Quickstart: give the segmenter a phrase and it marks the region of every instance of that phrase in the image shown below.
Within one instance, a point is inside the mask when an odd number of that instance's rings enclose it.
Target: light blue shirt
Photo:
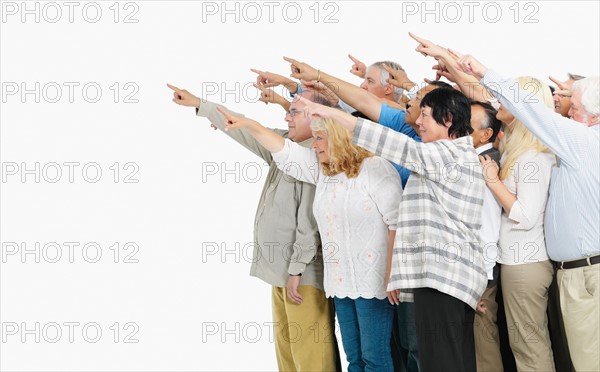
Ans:
[[[590,127],[559,115],[534,98],[526,100],[531,94],[520,89],[517,95],[513,87],[518,86],[516,80],[503,78],[493,71],[488,69],[481,83],[498,98],[501,104],[528,128],[538,139],[554,152],[559,159],[557,167],[553,168],[548,201],[545,212],[544,227],[548,256],[555,261],[570,261],[600,254],[600,124]]]
[[[422,142],[416,131],[406,122],[406,112],[403,110],[395,109],[384,103],[381,107],[379,122],[382,125],[393,130],[404,134],[418,142]],[[392,164],[398,172],[400,176],[403,188],[405,187],[411,172],[409,169],[394,163]]]

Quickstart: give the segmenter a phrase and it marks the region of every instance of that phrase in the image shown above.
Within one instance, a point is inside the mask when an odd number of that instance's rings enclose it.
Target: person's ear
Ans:
[[[387,95],[392,95],[395,87],[391,84],[388,83],[385,87],[384,89],[384,93]]]
[[[452,114],[450,113],[448,113],[446,118],[444,124],[445,127],[450,128],[452,124]]]
[[[483,143],[488,143],[493,134],[493,129],[491,128],[487,128],[483,130],[483,133],[481,137],[480,136],[480,141],[483,145]]]

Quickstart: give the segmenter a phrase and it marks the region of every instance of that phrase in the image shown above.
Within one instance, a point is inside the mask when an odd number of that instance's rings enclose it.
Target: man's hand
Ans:
[[[301,280],[301,276],[297,275],[299,276],[289,276],[286,287],[286,290],[288,299],[297,304],[302,304],[303,300],[302,296],[299,294],[298,289]]]
[[[449,71],[447,69],[444,63],[440,60],[439,59],[438,64],[432,66],[432,70],[436,70],[436,75],[435,80],[440,80],[442,76],[443,77],[444,77],[451,82],[456,83],[456,79],[453,74]]]
[[[174,97],[172,101],[179,105],[198,108],[201,103],[200,99],[192,94],[186,90],[179,88],[170,84],[166,85],[175,92],[173,94]]]
[[[291,65],[291,77],[302,80],[310,81],[314,80],[318,80],[319,76],[318,70],[305,63],[297,62],[299,61],[287,57],[283,57],[285,61],[289,62]]]
[[[269,72],[259,70],[255,69],[251,69],[251,71],[257,74],[256,84],[262,86],[266,88],[270,88],[282,85],[289,91],[293,94],[297,92],[297,85],[295,82],[284,76]]]
[[[349,54],[348,57],[352,60],[354,64],[353,64],[351,69],[350,72],[351,73],[359,77],[364,79],[366,75],[367,67],[364,63]]]
[[[481,80],[484,76],[487,71],[487,67],[486,67],[480,62],[471,55],[464,55],[459,58],[456,62],[456,66],[458,70],[473,76],[479,80]],[[459,54],[454,51],[449,51],[458,56]]]
[[[556,78],[552,76],[549,76],[549,79],[557,85],[557,88],[555,89],[554,94],[566,97],[568,97],[572,96],[571,86],[567,83],[566,82],[562,82]]]
[[[446,53],[446,49],[438,45],[437,45],[430,41],[419,37],[409,32],[409,36],[419,43],[419,44],[415,50],[419,52],[425,56],[429,56],[435,58],[436,60],[442,57]]]
[[[283,103],[281,102],[286,100],[280,95],[271,89],[267,89],[266,85],[262,85],[254,83],[253,86],[261,91],[259,101],[266,103],[264,104],[273,103],[278,104]]]
[[[389,77],[387,80],[388,83],[405,90],[409,90],[416,85],[415,83],[410,80],[404,70],[396,70],[385,64],[384,63],[383,68],[389,73]]]

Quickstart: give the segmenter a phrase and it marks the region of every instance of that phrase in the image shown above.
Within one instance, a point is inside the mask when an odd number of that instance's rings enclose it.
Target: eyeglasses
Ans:
[[[290,111],[286,113],[286,117],[288,115],[291,117],[293,117],[299,113],[303,112],[301,111],[303,110],[290,109],[292,110],[288,110]]]

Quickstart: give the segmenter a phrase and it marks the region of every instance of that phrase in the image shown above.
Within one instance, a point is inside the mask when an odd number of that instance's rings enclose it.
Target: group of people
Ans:
[[[341,369],[333,325],[337,316],[349,371],[393,371],[399,360],[401,371],[503,371],[498,328],[498,288],[510,334],[509,344],[518,371],[556,371],[548,319],[549,297],[558,296],[560,326],[564,331],[570,359],[576,371],[600,371],[599,349],[600,215],[600,117],[599,78],[570,75],[565,83],[552,78],[555,88],[532,76],[506,79],[471,56],[458,53],[411,34],[418,45],[416,51],[435,59],[437,77],[422,87],[413,82],[399,64],[386,60],[367,66],[353,56],[351,72],[365,80],[359,87],[292,58],[284,58],[291,66],[291,78],[255,69],[262,101],[283,106],[288,130],[270,129],[219,104],[202,100],[185,90],[172,86],[175,104],[196,108],[196,113],[271,165],[259,202],[254,228],[255,254],[250,273],[271,285],[277,361],[281,371],[332,371]],[[289,90],[291,101],[271,90],[281,84]],[[260,250],[273,252],[268,259],[259,257]],[[289,337],[300,328],[300,337]]]

